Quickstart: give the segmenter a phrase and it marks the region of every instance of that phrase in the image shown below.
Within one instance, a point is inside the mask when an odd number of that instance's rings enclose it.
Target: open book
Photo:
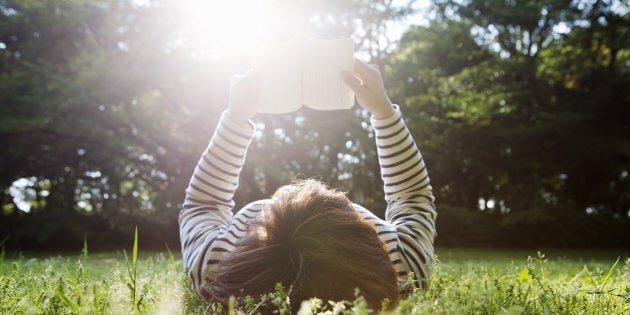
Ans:
[[[323,110],[348,109],[354,105],[354,94],[340,78],[340,73],[344,70],[352,72],[354,59],[354,43],[352,39],[317,39],[300,33],[287,42],[270,43],[260,46],[251,57],[252,67],[262,73],[261,100],[258,112],[263,113],[285,113],[295,111],[303,105],[314,109]]]

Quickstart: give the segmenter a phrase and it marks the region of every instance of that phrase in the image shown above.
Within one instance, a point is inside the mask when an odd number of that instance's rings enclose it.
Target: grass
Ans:
[[[400,301],[391,314],[630,314],[630,259],[625,251],[570,251],[548,250],[541,252],[529,251],[476,250],[464,249],[437,249],[438,259],[429,291],[417,292]],[[95,253],[87,254],[87,246],[75,255],[34,255],[13,254],[5,250],[0,258],[0,314],[171,314],[256,313],[256,304],[251,300],[242,305],[230,305],[226,311],[218,305],[204,302],[188,289],[188,283],[181,265],[181,258],[168,250],[160,253],[138,252],[135,245],[130,260],[125,252]],[[355,301],[331,303],[314,299],[304,304],[300,314],[323,313],[326,309],[328,314],[365,314],[368,310],[359,295]],[[268,296],[280,313],[287,314],[289,308],[284,290],[280,287]]]

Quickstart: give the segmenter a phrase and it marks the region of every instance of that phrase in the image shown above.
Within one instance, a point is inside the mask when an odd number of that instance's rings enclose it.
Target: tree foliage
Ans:
[[[387,36],[391,24],[415,13],[413,3],[387,0],[303,1],[266,1],[284,6],[285,10],[271,10],[262,19],[261,35],[268,40],[284,39],[300,29],[319,37],[354,36],[359,55],[381,64],[392,99],[400,105],[428,164],[439,203],[445,208],[479,210],[480,200],[487,211],[521,214],[509,218],[533,218],[555,222],[567,213],[606,212],[623,218],[630,207],[630,143],[629,116],[630,24],[627,5],[614,1],[468,1],[434,0],[425,26],[410,26],[398,43]],[[248,68],[247,53],[199,36],[191,23],[179,17],[183,1],[77,0],[70,1],[0,0],[0,217],[0,227],[11,246],[36,247],[45,244],[79,247],[85,237],[101,246],[129,238],[136,224],[142,239],[160,246],[165,241],[177,243],[177,215],[189,178],[227,103],[229,77]],[[382,214],[385,207],[373,136],[366,111],[358,110],[329,113],[304,109],[289,115],[261,115],[256,118],[260,131],[251,146],[236,198],[239,205],[271,194],[275,189],[297,177],[317,177],[348,192],[350,198]]]
[[[487,200],[502,212],[567,208],[577,212],[608,212],[617,217],[626,217],[630,204],[628,185],[630,130],[628,126],[630,96],[624,89],[630,82],[630,42],[627,35],[630,30],[629,8],[613,1],[501,1],[435,1],[434,18],[427,27],[413,27],[401,40],[399,49],[390,56],[388,73],[395,99],[403,104],[407,112],[413,112],[412,127],[422,142],[441,202],[471,209],[488,206]]]
[[[182,3],[168,0],[151,2],[110,0],[42,1],[6,1],[0,1],[0,139],[3,149],[0,153],[0,180],[1,230],[10,236],[10,244],[28,247],[44,244],[64,245],[70,239],[80,242],[84,236],[101,243],[113,243],[128,236],[133,226],[141,223],[147,228],[139,230],[162,244],[165,233],[173,244],[177,242],[176,219],[186,186],[200,154],[206,146],[222,111],[226,107],[229,77],[248,68],[247,53],[205,42],[195,32],[194,25],[178,16]],[[252,148],[237,197],[239,204],[268,196],[279,186],[298,176],[319,176],[333,184],[352,183],[353,196],[369,195],[379,187],[374,158],[365,158],[364,142],[372,145],[365,126],[358,125],[362,111],[339,114],[299,113],[295,115],[259,117],[261,133]],[[299,28],[319,37],[347,36],[357,30],[357,47],[381,47],[365,50],[375,54],[385,48],[372,43],[385,22],[408,12],[405,6],[394,6],[391,1],[322,1],[315,2],[277,1],[287,8],[267,17],[263,37],[272,40],[282,39]],[[365,178],[362,182],[349,181],[354,174]],[[368,164],[367,170],[355,172]],[[364,199],[377,200],[377,196]]]

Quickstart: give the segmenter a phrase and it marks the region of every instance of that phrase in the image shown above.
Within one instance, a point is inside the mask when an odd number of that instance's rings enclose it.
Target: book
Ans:
[[[354,61],[354,42],[351,38],[339,39],[319,39],[299,33],[290,40],[284,42],[266,43],[257,47],[251,57],[252,67],[261,72],[262,76],[259,113],[286,113],[294,111],[304,106],[319,110],[326,110],[349,109],[354,105],[354,92],[341,80],[340,73],[345,70],[352,73]]]

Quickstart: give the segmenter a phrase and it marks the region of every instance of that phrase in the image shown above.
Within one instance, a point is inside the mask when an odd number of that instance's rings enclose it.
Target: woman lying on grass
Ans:
[[[287,288],[293,310],[298,310],[301,301],[314,297],[324,300],[353,300],[356,287],[372,309],[379,310],[383,299],[388,299],[393,306],[398,299],[399,292],[412,286],[426,288],[431,275],[436,211],[428,175],[421,155],[403,120],[399,108],[391,103],[385,91],[382,78],[378,70],[356,60],[354,74],[342,73],[342,79],[354,91],[358,104],[372,114],[371,122],[375,130],[377,150],[387,206],[384,221],[361,206],[353,203],[342,193],[314,180],[301,181],[279,188],[270,199],[252,202],[233,215],[233,198],[249,144],[255,132],[255,125],[249,120],[256,112],[260,74],[250,71],[234,80],[231,88],[229,109],[224,113],[206,151],[199,161],[190,182],[179,221],[184,263],[189,270],[194,289],[206,297],[226,304],[231,295],[239,299],[249,295],[255,299],[266,293],[273,292],[277,282]],[[417,280],[409,283],[411,271]]]

